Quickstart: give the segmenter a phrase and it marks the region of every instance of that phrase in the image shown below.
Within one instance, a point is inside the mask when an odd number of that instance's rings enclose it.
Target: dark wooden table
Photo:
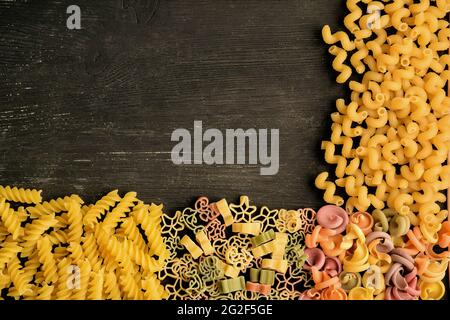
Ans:
[[[336,83],[326,45],[321,40],[321,28],[325,23],[338,28],[346,12],[344,1],[325,0],[160,0],[159,6],[155,0],[80,0],[74,1],[38,0],[0,0],[0,185],[14,185],[44,189],[47,199],[76,192],[91,202],[112,189],[119,188],[122,192],[136,190],[144,201],[163,202],[169,212],[190,205],[198,195],[207,195],[214,199],[224,197],[237,202],[239,195],[246,194],[257,204],[278,208],[319,207],[323,204],[321,191],[316,190],[313,183],[315,175],[326,168],[320,148],[320,140],[329,138],[331,122],[329,116],[335,109],[334,102],[337,97],[348,97],[348,92]],[[193,128],[194,120],[202,120],[205,129],[280,128],[280,172],[275,176],[260,176],[258,166],[174,166],[169,153],[175,144],[169,140],[175,128]],[[68,30],[66,8],[72,4],[78,4],[82,11],[82,30]]]
[[[46,199],[77,192],[88,201],[93,201],[112,189],[119,188],[122,192],[134,190],[146,201],[163,202],[169,211],[187,206],[199,195],[208,195],[214,199],[225,197],[236,202],[240,194],[247,194],[256,204],[279,208],[318,207],[322,205],[322,192],[315,189],[313,182],[317,173],[326,168],[319,143],[330,134],[330,115],[335,109],[334,100],[346,94],[344,89],[336,84],[327,45],[322,42],[320,32],[324,24],[339,25],[346,13],[344,1],[316,0],[161,0],[154,15],[155,0],[139,1],[104,1],[80,0],[74,1],[38,0],[20,1],[0,0],[0,184],[44,189]],[[280,128],[280,172],[274,176],[261,176],[257,165],[216,166],[199,165],[176,166],[171,162],[170,152],[175,143],[170,141],[171,132],[177,128],[193,129],[194,120],[202,120],[205,129]],[[66,7],[75,3],[81,7],[81,30],[68,30],[66,26]]]

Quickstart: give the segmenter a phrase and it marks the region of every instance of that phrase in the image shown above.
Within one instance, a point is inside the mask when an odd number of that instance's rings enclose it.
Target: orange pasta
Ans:
[[[371,214],[370,214],[366,212],[356,212],[350,216],[350,222],[356,224],[362,230],[365,235],[369,234],[372,230],[374,224],[374,220]]]

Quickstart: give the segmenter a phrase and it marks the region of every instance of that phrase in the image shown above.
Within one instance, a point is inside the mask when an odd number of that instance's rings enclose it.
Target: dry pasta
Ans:
[[[41,192],[11,187],[0,187],[0,198],[1,236],[0,241],[0,294],[2,298],[44,300],[59,299],[92,300],[107,299],[167,299],[168,293],[156,275],[163,267],[168,255],[161,233],[160,218],[162,214],[162,206],[144,206],[137,199],[135,193],[128,193],[122,198],[114,190],[93,206],[84,205],[83,199],[76,195],[43,202],[40,196]],[[145,230],[145,238],[138,227],[137,223],[141,224]],[[14,210],[17,203],[27,206]]]
[[[344,271],[362,273],[365,259],[369,253],[369,261],[379,266],[386,275],[386,288],[382,293],[377,287],[369,288],[357,286],[349,294],[348,299],[418,299],[432,299],[441,297],[442,290],[440,282],[448,264],[448,252],[436,253],[433,248],[436,244],[448,251],[448,241],[444,240],[448,213],[442,205],[447,200],[444,191],[450,188],[449,173],[449,149],[450,99],[447,91],[449,86],[448,53],[450,45],[448,15],[450,8],[447,1],[404,1],[364,2],[348,0],[347,5],[351,13],[343,20],[348,32],[338,31],[333,35],[327,25],[322,30],[323,40],[330,45],[330,53],[335,55],[333,67],[339,74],[337,83],[347,82],[351,73],[350,64],[362,78],[349,81],[349,87],[352,92],[349,104],[340,98],[336,104],[337,110],[331,117],[333,121],[331,139],[322,143],[326,162],[335,166],[335,181],[328,172],[320,173],[316,179],[316,186],[325,191],[323,199],[328,203],[339,206],[344,205],[344,201],[338,201],[341,194],[340,187],[347,197],[345,209],[350,213],[366,216],[367,223],[350,221],[363,229],[366,236],[370,230],[387,233],[396,250],[403,250],[401,255],[393,254],[403,261],[415,260],[417,270],[410,270],[411,264],[401,265],[388,252],[378,250],[379,245],[377,241],[370,243],[367,251],[361,238],[355,245],[356,262],[344,259]],[[326,235],[324,230],[317,229],[308,239],[307,244],[312,247],[322,243],[327,253],[335,252],[329,247],[339,245],[336,239]],[[398,280],[390,281],[406,275],[410,275],[406,282],[410,288],[396,287]],[[377,17],[362,14],[377,11]],[[343,237],[349,240],[354,237],[351,232]],[[369,215],[374,221],[370,228]],[[345,61],[350,56],[349,66]]]
[[[187,208],[171,216],[163,217],[162,234],[177,241],[169,242],[170,249],[173,253],[164,269],[159,272],[159,276],[166,284],[170,299],[237,299],[241,300],[256,299],[298,299],[302,290],[310,285],[310,278],[302,271],[303,263],[306,259],[303,250],[304,235],[312,229],[315,219],[315,213],[312,209],[298,210],[271,210],[266,207],[258,208],[250,204],[249,197],[242,196],[238,204],[228,203],[225,199],[210,203],[208,198],[200,197],[193,208]],[[181,213],[188,213],[189,218],[183,217]],[[209,255],[201,249],[209,248]],[[245,277],[248,270],[250,270],[250,278]],[[257,276],[252,275],[253,271],[257,269]],[[209,241],[213,250],[207,246]],[[220,214],[212,215],[215,210]],[[193,225],[192,220],[200,225]],[[279,295],[278,290],[285,293]]]

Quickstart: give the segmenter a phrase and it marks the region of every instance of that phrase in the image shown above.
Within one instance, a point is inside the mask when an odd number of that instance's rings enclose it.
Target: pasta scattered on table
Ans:
[[[156,275],[163,267],[169,256],[161,234],[162,206],[146,205],[138,199],[136,193],[130,192],[121,197],[116,189],[91,206],[85,204],[79,196],[74,195],[45,202],[41,198],[41,191],[6,187],[0,187],[0,298],[48,300],[52,299],[75,300],[94,299],[160,299],[167,298],[168,294]]]
[[[228,299],[243,300],[268,299],[294,299],[300,297],[300,291],[312,285],[311,278],[302,267],[306,257],[304,253],[304,235],[314,227],[315,213],[312,209],[286,210],[272,210],[266,207],[258,208],[250,204],[249,197],[241,196],[239,204],[229,204],[225,199],[211,203],[207,197],[200,197],[192,208],[187,208],[172,215],[168,214],[163,216],[162,234],[166,237],[170,253],[170,257],[165,268],[159,272],[160,279],[164,282],[169,293],[169,299]],[[198,232],[204,232],[208,237],[193,240]],[[203,249],[205,242],[210,242],[212,247],[207,253]]]

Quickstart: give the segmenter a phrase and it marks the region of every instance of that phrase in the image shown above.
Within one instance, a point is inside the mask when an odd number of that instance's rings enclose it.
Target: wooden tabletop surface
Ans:
[[[226,197],[232,202],[245,193],[256,204],[279,208],[320,207],[323,203],[321,191],[316,190],[313,183],[316,175],[327,168],[320,147],[321,140],[329,137],[335,98],[348,96],[343,87],[336,84],[327,45],[322,42],[320,30],[325,23],[337,28],[347,12],[343,1],[315,0],[180,0],[112,1],[0,0],[0,184],[42,188],[46,199],[78,192],[90,203],[116,187],[123,192],[134,190],[145,201],[162,202],[169,211],[189,206],[197,196],[207,195],[214,199]],[[204,129],[273,128],[280,130],[280,170],[276,176],[260,176],[259,166],[251,165],[210,166],[206,165],[175,166],[171,160],[171,133],[178,128],[192,129],[195,120],[202,121]],[[67,30],[67,7],[75,2],[81,9],[81,30]]]

